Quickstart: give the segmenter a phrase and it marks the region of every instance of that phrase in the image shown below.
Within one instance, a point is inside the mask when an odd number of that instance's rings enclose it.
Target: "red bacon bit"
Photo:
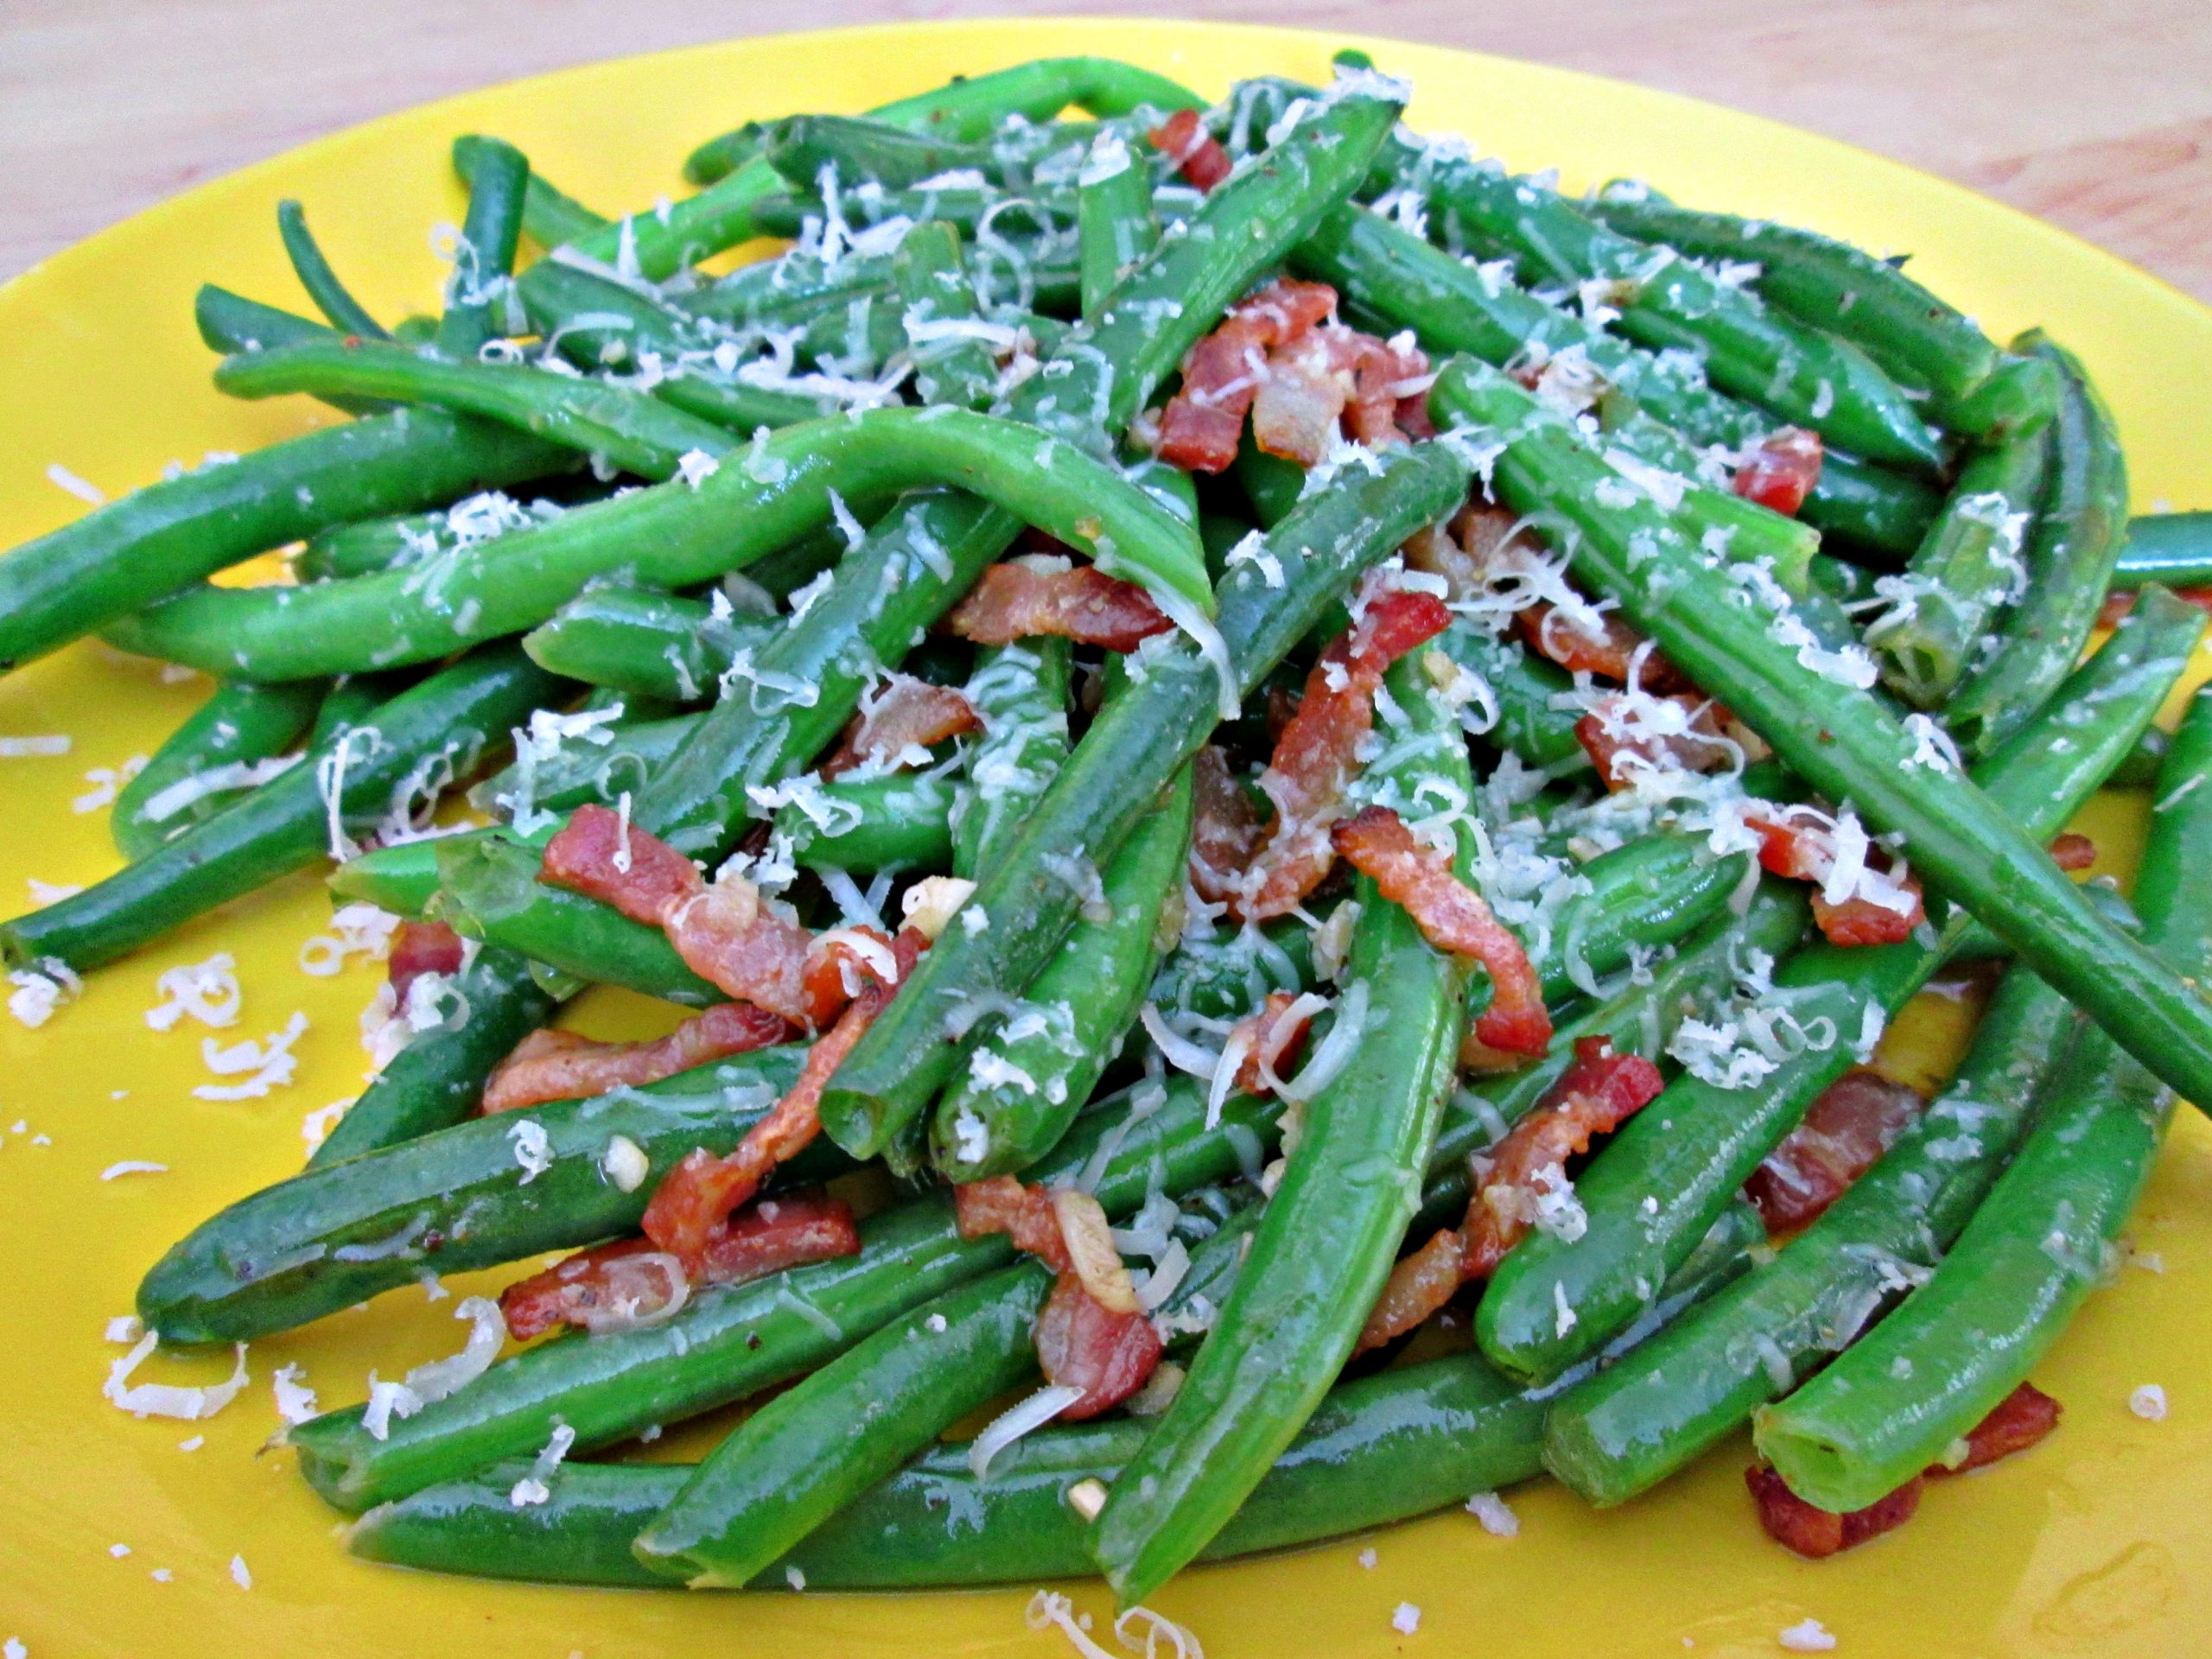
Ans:
[[[1074,1272],[1063,1270],[1036,1322],[1035,1341],[1040,1368],[1050,1384],[1081,1387],[1085,1392],[1058,1414],[1062,1421],[1090,1418],[1130,1397],[1144,1386],[1162,1357],[1163,1344],[1149,1319],[1141,1313],[1116,1313],[1099,1305]]]
[[[1603,1037],[1578,1039],[1575,1061],[1540,1104],[1487,1154],[1465,1224],[1463,1272],[1467,1278],[1487,1277],[1530,1227],[1534,1201],[1542,1192],[1563,1185],[1565,1160],[1586,1152],[1593,1136],[1611,1132],[1661,1093],[1664,1083],[1653,1063],[1637,1056],[1618,1055]]]
[[[461,971],[465,955],[463,942],[452,928],[443,923],[409,921],[401,924],[391,944],[387,966],[396,1006],[404,1008],[413,982],[425,974],[451,975]]]
[[[1817,484],[1823,461],[1823,445],[1819,435],[1802,428],[1783,427],[1769,435],[1735,472],[1732,487],[1738,495],[1786,517],[1796,517]]]
[[[1371,805],[1335,828],[1331,839],[1337,851],[1376,882],[1382,894],[1409,912],[1427,940],[1438,949],[1482,963],[1494,986],[1491,1007],[1476,1020],[1475,1033],[1485,1046],[1515,1053],[1541,1055],[1549,1045],[1553,1029],[1537,975],[1520,940],[1499,922],[1483,897],[1457,877],[1447,855],[1417,840],[1394,810]]]
[[[1464,1281],[1465,1240],[1459,1231],[1440,1230],[1424,1246],[1396,1262],[1357,1339],[1354,1352],[1366,1352],[1413,1330],[1448,1303]]]
[[[1337,298],[1334,289],[1324,284],[1279,279],[1230,310],[1222,323],[1186,353],[1181,366],[1182,385],[1162,415],[1160,457],[1187,470],[1218,474],[1234,461],[1245,416],[1268,374],[1270,351],[1298,340],[1333,314]]]
[[[671,1305],[682,1288],[741,1282],[807,1263],[857,1255],[861,1245],[850,1208],[843,1200],[809,1192],[770,1199],[728,1218],[711,1231],[695,1270],[690,1272],[645,1239],[629,1239],[577,1253],[550,1268],[509,1286],[499,1299],[509,1335],[525,1342],[563,1324],[588,1330],[648,1320]]]
[[[2063,870],[2075,872],[2089,868],[2094,862],[2098,854],[2095,844],[2088,836],[2069,831],[2056,837],[2050,843],[2048,850],[2054,862]]]
[[[1186,109],[1175,111],[1163,125],[1148,130],[1147,137],[1154,148],[1175,161],[1185,181],[1201,192],[1209,192],[1229,176],[1234,166],[1224,148],[1207,132],[1200,111]]]
[[[494,1069],[486,1085],[480,1109],[486,1115],[604,1093],[618,1087],[643,1085],[721,1058],[780,1043],[791,1030],[782,1017],[747,1004],[728,1003],[709,1008],[658,1040],[626,1043],[599,1042],[569,1031],[545,1029],[531,1033]]]
[[[1303,1016],[1286,1025],[1284,1018],[1297,998],[1292,992],[1269,992],[1261,1009],[1236,1022],[1226,1041],[1234,1045],[1241,1033],[1245,1039],[1243,1056],[1236,1071],[1234,1086],[1238,1092],[1256,1096],[1269,1095],[1273,1090],[1263,1072],[1263,1065],[1279,1077],[1284,1076],[1285,1068],[1294,1065],[1311,1028],[1311,1016]]]
[[[1643,768],[1707,772],[1722,770],[1734,764],[1743,751],[1728,738],[1719,706],[1690,693],[1665,697],[1634,699],[1633,707],[1648,712],[1652,702],[1668,702],[1683,710],[1686,729],[1679,734],[1624,729],[1621,718],[1633,701],[1626,696],[1605,698],[1575,721],[1574,734],[1609,791],[1632,786],[1635,771]]]
[[[895,942],[896,976],[887,984],[873,976],[830,1031],[815,1043],[792,1089],[752,1128],[736,1149],[721,1158],[696,1148],[658,1185],[644,1215],[643,1230],[649,1238],[690,1266],[702,1256],[716,1225],[752,1198],[772,1172],[811,1143],[820,1131],[819,1103],[827,1083],[842,1060],[907,978],[928,941],[911,929],[902,931]]]
[[[1586,671],[1624,685],[1630,683],[1632,669],[1640,690],[1662,693],[1681,690],[1688,684],[1683,675],[1655,651],[1647,653],[1639,667],[1635,655],[1648,641],[1617,611],[1600,612],[1594,620],[1564,611],[1547,602],[1538,602],[1515,613],[1515,624],[1531,650],[1571,672]]]
[[[1257,811],[1246,791],[1234,779],[1222,748],[1209,744],[1193,760],[1195,815],[1188,869],[1193,887],[1207,901],[1217,903],[1231,900],[1241,890],[1244,874],[1261,842],[1263,833]]]
[[[1351,391],[1344,379],[1332,372],[1332,354],[1325,340],[1319,334],[1311,334],[1270,354],[1253,402],[1251,414],[1254,441],[1262,451],[1312,467],[1325,454],[1345,411]]]
[[[1853,1548],[1910,1520],[1918,1505],[1923,1483],[1918,1476],[1866,1509],[1840,1514],[1820,1510],[1793,1493],[1776,1471],[1761,1464],[1746,1470],[1745,1482],[1757,1505],[1762,1526],[1772,1538],[1801,1556],[1819,1560]]]
[[[893,674],[880,694],[848,725],[838,749],[821,766],[821,776],[832,779],[869,762],[891,762],[912,747],[925,749],[981,727],[980,717],[964,696],[956,689],[934,685],[903,674]]]
[[[594,804],[576,808],[567,824],[547,843],[539,880],[611,905],[628,918],[658,927],[676,906],[703,890],[705,881],[690,859],[651,834],[624,823],[614,810]]]
[[[1035,635],[1054,635],[1116,652],[1133,652],[1145,639],[1169,631],[1173,625],[1141,586],[1109,576],[1090,565],[1076,565],[1061,571],[1045,571],[1016,562],[990,565],[973,588],[947,617],[944,626],[958,637],[982,644],[1002,645]]]
[[[1926,1100],[1916,1091],[1869,1068],[1857,1067],[1844,1074],[1816,1099],[1803,1119],[1764,1160],[1745,1188],[1771,1231],[1809,1225],[1883,1154],[1926,1107]]]
[[[1013,1177],[1001,1175],[953,1186],[957,1229],[963,1238],[973,1239],[1000,1232],[1009,1236],[1017,1249],[1038,1258],[1064,1274],[1073,1268],[1050,1192],[1040,1185],[1025,1185]]]
[[[1931,1465],[1923,1472],[1932,1478],[1968,1472],[2033,1446],[2056,1428],[2063,1408],[2057,1401],[2024,1381],[1993,1408],[1967,1436],[1967,1457],[1955,1467],[1941,1463]]]
[[[2114,627],[2129,614],[2133,607],[2137,595],[2134,590],[2116,589],[2109,592],[2100,612],[2097,626],[2107,629]],[[2171,589],[2174,596],[2212,615],[2212,586],[2197,586]]]
[[[1925,918],[1923,894],[1917,876],[1909,876],[1902,885],[1910,907],[1903,912],[1857,893],[1835,905],[1816,893],[1812,905],[1815,920],[1825,939],[1841,947],[1904,943]],[[1789,879],[1823,882],[1834,867],[1834,853],[1831,833],[1823,826],[1785,817],[1769,819],[1746,816],[1745,823],[1762,836],[1761,863],[1770,873]]]
[[[1249,873],[1242,915],[1258,921],[1284,914],[1300,904],[1326,876],[1335,858],[1328,831],[1342,810],[1344,794],[1352,777],[1359,742],[1372,728],[1374,696],[1390,663],[1443,632],[1452,615],[1442,601],[1431,594],[1390,589],[1372,597],[1360,622],[1326,647],[1307,679],[1300,707],[1284,728],[1260,785],[1278,809],[1276,821]]]

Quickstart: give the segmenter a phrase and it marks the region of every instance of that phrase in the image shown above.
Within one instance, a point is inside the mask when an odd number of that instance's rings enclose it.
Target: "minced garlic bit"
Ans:
[[[611,1138],[601,1162],[601,1170],[618,1189],[625,1192],[633,1192],[640,1187],[651,1171],[650,1159],[638,1143],[626,1135],[617,1135]]]
[[[1108,1491],[1103,1483],[1093,1477],[1076,1483],[1068,1489],[1065,1497],[1068,1505],[1087,1522],[1095,1520],[1103,1508],[1108,1497]]]
[[[2157,1384],[2146,1384],[2135,1389],[2129,1398],[2129,1409],[2138,1417],[2149,1421],[2161,1421],[2168,1415],[2168,1401],[2163,1387]]]
[[[930,876],[917,882],[902,896],[901,907],[906,923],[934,943],[951,918],[975,890],[975,882],[950,876]]]
[[[1815,1618],[1808,1618],[1796,1624],[1782,1630],[1778,1637],[1779,1644],[1788,1651],[1807,1653],[1832,1651],[1838,1647],[1837,1638]]]

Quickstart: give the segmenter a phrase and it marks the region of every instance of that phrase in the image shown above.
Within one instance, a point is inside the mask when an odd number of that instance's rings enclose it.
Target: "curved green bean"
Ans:
[[[391,336],[349,292],[329,265],[308,226],[301,203],[287,198],[277,204],[276,213],[281,238],[293,269],[303,289],[335,329],[345,334],[366,340],[388,340]]]
[[[860,874],[942,868],[952,856],[951,821],[957,785],[931,771],[858,780],[835,779],[815,783],[777,810],[772,823],[788,842],[794,862],[809,868],[831,868]]]
[[[322,682],[308,681],[280,685],[223,683],[156,751],[142,771],[119,790],[110,817],[111,836],[126,860],[143,857],[177,835],[213,816],[241,790],[251,786],[253,767],[286,753],[313,723],[327,688]]]
[[[611,587],[588,589],[524,637],[523,647],[540,665],[563,677],[622,693],[677,703],[696,703],[711,696],[741,649],[758,651],[775,637],[782,625],[780,618],[715,614],[706,602],[648,590]]]
[[[542,248],[549,250],[583,239],[607,228],[613,221],[568,197],[532,170],[524,184],[521,230]],[[479,169],[486,159],[512,148],[501,140],[478,135],[463,135],[454,139],[450,153],[454,173],[474,191]],[[492,166],[504,165],[494,159]]]

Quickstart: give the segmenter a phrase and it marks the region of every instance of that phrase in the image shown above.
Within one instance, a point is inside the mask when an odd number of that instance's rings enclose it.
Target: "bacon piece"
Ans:
[[[1487,1152],[1465,1226],[1464,1275],[1485,1278],[1528,1230],[1545,1194],[1566,1192],[1565,1160],[1586,1151],[1593,1135],[1611,1132],[1661,1092],[1664,1082],[1652,1063],[1639,1057],[1614,1054],[1606,1038],[1578,1039],[1575,1060],[1540,1104]]]
[[[1805,1559],[1824,1559],[1905,1523],[1916,1510],[1923,1483],[1918,1476],[1866,1509],[1840,1514],[1819,1510],[1791,1491],[1777,1472],[1765,1465],[1754,1465],[1745,1471],[1746,1484],[1757,1506],[1762,1527],[1777,1541]]]
[[[1185,109],[1176,111],[1160,126],[1149,130],[1147,137],[1154,148],[1174,161],[1185,181],[1201,192],[1209,192],[1229,176],[1234,166],[1225,149],[1208,133],[1199,110]]]
[[[1427,392],[1433,379],[1427,356],[1413,345],[1409,334],[1390,341],[1349,327],[1325,328],[1320,336],[1332,370],[1348,390],[1343,416],[1354,441],[1376,448],[1433,433],[1427,414]]]
[[[1715,772],[1732,766],[1743,752],[1726,734],[1717,704],[1688,693],[1663,697],[1623,696],[1604,698],[1575,721],[1574,734],[1609,791],[1633,787],[1637,772]],[[1666,715],[1657,705],[1668,705],[1681,711],[1679,717]]]
[[[1926,1108],[1926,1100],[1916,1091],[1867,1067],[1853,1067],[1822,1092],[1801,1122],[1763,1161],[1745,1188],[1771,1231],[1802,1227],[1815,1219],[1884,1154]]]
[[[810,979],[808,972],[817,943],[785,907],[765,899],[748,880],[727,873],[715,883],[675,907],[664,920],[667,936],[687,966],[728,995],[761,1007],[798,1024],[819,1027],[835,1016],[845,1000],[835,977]]]
[[[1331,838],[1337,851],[1376,882],[1382,896],[1405,908],[1435,948],[1479,962],[1489,972],[1494,990],[1490,1007],[1476,1020],[1475,1033],[1484,1045],[1517,1054],[1541,1055],[1549,1045],[1553,1027],[1543,1001],[1541,982],[1519,938],[1500,923],[1484,898],[1457,877],[1448,855],[1416,839],[1395,810],[1370,805],[1335,827]]]
[[[1574,614],[1541,601],[1514,613],[1515,624],[1531,650],[1569,671],[1587,671],[1625,686],[1633,676],[1641,690],[1661,693],[1683,690],[1688,683],[1684,676],[1655,650],[1646,653],[1639,664],[1636,653],[1649,642],[1617,611],[1599,612],[1595,620]]]
[[[396,1007],[404,1008],[413,982],[425,974],[452,975],[461,970],[466,955],[462,939],[451,927],[441,922],[405,921],[398,928],[390,950],[387,968]]]
[[[1326,285],[1279,278],[1230,309],[1222,323],[1190,349],[1181,364],[1182,385],[1162,414],[1160,457],[1187,470],[1217,474],[1234,461],[1243,422],[1268,373],[1270,351],[1295,342],[1335,311],[1336,291]]]
[[[2088,836],[2075,832],[2068,832],[2060,835],[2050,842],[2048,850],[2053,861],[2061,869],[2071,872],[2087,869],[2094,863],[2097,855],[2096,845]]]
[[[1236,1073],[1234,1087],[1242,1093],[1260,1097],[1274,1092],[1265,1073],[1269,1072],[1281,1078],[1285,1065],[1294,1064],[1311,1029],[1311,1017],[1303,1015],[1286,1024],[1284,1017],[1298,998],[1292,992],[1270,991],[1260,1009],[1235,1023],[1224,1050],[1243,1037],[1243,1056]]]
[[[1327,831],[1340,814],[1361,741],[1372,728],[1374,695],[1391,662],[1443,632],[1452,614],[1433,594],[1387,589],[1370,599],[1360,621],[1326,647],[1307,679],[1300,708],[1284,728],[1259,785],[1277,807],[1277,817],[1249,874],[1241,912],[1246,919],[1262,920],[1287,913],[1326,877],[1335,856]]]
[[[646,1236],[684,1262],[688,1270],[701,1257],[715,1226],[751,1198],[773,1170],[810,1145],[820,1131],[819,1103],[827,1081],[907,978],[928,941],[910,928],[899,933],[895,944],[895,976],[887,983],[874,974],[828,1033],[815,1042],[794,1085],[753,1128],[734,1151],[718,1158],[696,1147],[656,1187],[641,1224]]]
[[[910,747],[926,748],[981,727],[980,716],[959,690],[931,684],[905,674],[892,674],[881,691],[872,701],[864,700],[861,711],[847,727],[838,749],[821,766],[821,776],[832,779],[869,762],[893,763]]]
[[[1243,878],[1263,837],[1258,814],[1247,791],[1235,781],[1222,748],[1209,744],[1193,759],[1195,813],[1189,860],[1189,875],[1194,889],[1209,902],[1220,903],[1232,899],[1240,892]]]
[[[1955,1466],[1937,1463],[1923,1471],[1929,1478],[1940,1478],[1967,1472],[2033,1446],[2056,1427],[2063,1408],[2057,1401],[2024,1381],[2001,1402],[1966,1436],[1967,1457]]]
[[[1250,410],[1254,442],[1262,451],[1311,467],[1326,453],[1347,404],[1350,389],[1344,378],[1332,372],[1331,354],[1325,340],[1311,334],[1294,346],[1271,353]]]
[[[778,1044],[791,1033],[784,1018],[746,1003],[727,1003],[710,1007],[658,1040],[626,1043],[599,1042],[569,1031],[543,1029],[531,1033],[494,1070],[486,1083],[479,1110],[487,1115],[566,1099],[584,1098],[624,1086],[640,1086],[729,1056]]]
[[[1174,626],[1142,588],[1084,564],[1058,571],[1044,571],[1018,562],[992,564],[946,619],[945,627],[958,637],[982,644],[1002,645],[1035,635],[1055,635],[1115,652],[1132,652],[1146,639],[1168,631]]]
[[[1464,1281],[1465,1239],[1460,1232],[1447,1229],[1440,1230],[1419,1249],[1396,1262],[1357,1339],[1355,1352],[1366,1352],[1413,1330],[1447,1304]]]
[[[1892,883],[1910,906],[1903,910],[1858,892],[1836,904],[1816,893],[1812,906],[1815,923],[1827,941],[1845,947],[1904,942],[1925,918],[1924,899],[1918,877],[1908,875],[1902,883]],[[1762,836],[1761,863],[1770,873],[1787,878],[1824,883],[1834,870],[1837,855],[1833,826],[1797,817],[1795,809],[1781,809],[1774,818],[1747,816],[1745,822]],[[1870,861],[1869,868],[1879,871],[1882,866]]]
[[[1036,1322],[1035,1342],[1040,1367],[1049,1383],[1080,1387],[1084,1394],[1059,1412],[1059,1420],[1074,1421],[1092,1417],[1129,1397],[1144,1386],[1160,1360],[1164,1345],[1148,1318],[1141,1313],[1116,1313],[1106,1309],[1087,1291],[1082,1280],[1072,1272],[1062,1271]]]
[[[527,1341],[563,1323],[584,1329],[621,1328],[670,1311],[698,1286],[738,1283],[802,1264],[857,1255],[861,1243],[848,1203],[816,1192],[780,1196],[737,1213],[712,1230],[693,1271],[646,1239],[628,1239],[582,1251],[546,1270],[508,1286],[499,1300],[510,1336]]]
[[[1768,435],[1738,468],[1732,481],[1734,493],[1786,517],[1795,517],[1816,486],[1823,462],[1823,444],[1818,434],[1798,427],[1783,427]]]
[[[690,859],[657,837],[623,821],[614,810],[594,804],[575,808],[569,822],[547,845],[538,880],[607,903],[632,919],[661,926],[671,908],[704,890],[704,880]]]
[[[2097,620],[2097,626],[2108,629],[2114,627],[2132,612],[2137,597],[2136,591],[2128,589],[2114,589],[2107,594]],[[2174,596],[2212,615],[2212,586],[2196,586],[2171,589]]]
[[[1001,1175],[953,1186],[957,1224],[963,1237],[973,1239],[995,1233],[1007,1233],[1019,1250],[1035,1256],[1063,1274],[1073,1269],[1050,1191],[1040,1185],[1025,1185],[1012,1176]]]

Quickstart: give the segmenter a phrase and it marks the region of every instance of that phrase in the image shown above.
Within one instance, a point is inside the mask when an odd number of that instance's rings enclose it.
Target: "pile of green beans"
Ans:
[[[2177,1096],[2212,1101],[2212,692],[2170,738],[2154,724],[2201,643],[2212,513],[2126,518],[2126,460],[2088,367],[2040,328],[2001,345],[1895,264],[1809,231],[1701,211],[1618,183],[1580,200],[1401,126],[1406,90],[1357,60],[1328,92],[1262,78],[1214,105],[1140,66],[1067,57],[985,73],[859,114],[796,111],[709,137],[684,164],[697,194],[619,215],[581,205],[493,135],[453,141],[467,207],[435,314],[380,320],[285,201],[275,228],[315,319],[211,285],[194,303],[223,395],[316,397],[343,421],[142,488],[0,558],[0,671],[89,638],[210,673],[216,688],[118,792],[109,827],[123,869],[0,929],[7,968],[63,983],[327,854],[335,896],[459,934],[465,955],[302,1171],[228,1203],[147,1271],[137,1312],[164,1344],[257,1341],[435,1278],[639,1240],[676,1170],[772,1131],[790,1148],[744,1222],[825,1182],[859,1217],[853,1254],[721,1284],[671,1254],[671,1304],[512,1348],[453,1390],[328,1409],[283,1438],[363,1558],[490,1576],[625,1586],[919,1588],[1099,1573],[1133,1605],[1189,1565],[1342,1535],[1549,1473],[1597,1505],[1630,1502],[1750,1425],[1762,1456],[1810,1503],[1863,1507],[1942,1458],[2058,1338],[2129,1217]],[[930,937],[891,998],[657,1080],[485,1116],[487,1080],[589,985],[697,1011],[728,1002],[658,924],[545,878],[548,843],[588,804],[694,863],[736,918],[750,899],[860,963],[906,918]],[[1953,1078],[1821,1217],[1770,1245],[1745,1184],[1942,966],[2009,957]],[[1463,1296],[1472,1349],[1354,1357],[1393,1267],[1469,1213],[1508,1216],[1497,1157],[1605,1053],[1656,1067],[1651,1102],[1559,1170],[1566,1187]],[[1045,1423],[993,1453],[942,1437],[1061,1376],[1041,1312],[1107,1273],[1113,1252],[1173,1370],[1096,1422]],[[1320,359],[1373,362],[1374,336],[1429,360],[1386,392],[1332,369],[1350,402],[1307,466],[1281,456],[1282,344],[1244,339],[1245,384],[1202,383],[1203,342],[1277,280],[1328,286]],[[1399,813],[1419,872],[1334,869],[1287,915],[1247,920],[1218,849],[1332,829],[1369,806]],[[1802,808],[1831,814],[1838,864],[1908,862],[1928,914],[1909,938],[1846,945],[1760,826]],[[1133,650],[1085,644],[1081,616],[989,628],[979,583],[1050,575],[1072,553],[1164,617]],[[2107,783],[2149,787],[2152,824],[2133,905],[2063,876],[2044,848]],[[1541,1053],[1500,1057],[1469,1037],[1513,977],[1442,949],[1444,918],[1521,951],[1552,1027]],[[964,1234],[953,1188],[1005,1176],[1049,1195],[1072,1279],[998,1231]],[[1662,684],[1726,732],[1721,770],[1599,741]],[[1376,665],[1368,727],[1330,704],[1385,599],[1425,618],[1423,642]],[[698,1463],[560,1462],[743,1404]],[[968,707],[849,765],[907,677]],[[1183,423],[1253,391],[1220,478],[1184,469]],[[1289,998],[1310,1021],[1302,1058],[1242,1074],[1258,1018]],[[1817,451],[1799,510],[1745,473]],[[1554,636],[1586,602],[1622,628],[1584,658]],[[293,582],[242,588],[213,578],[283,549]],[[1176,111],[1200,112],[1187,159],[1149,138]],[[1342,774],[1336,798],[1300,809],[1301,766]],[[1748,1079],[1700,1052],[1719,1040],[1760,1059]],[[733,269],[720,256],[761,237],[791,245]],[[2086,659],[2115,588],[2133,603]]]

